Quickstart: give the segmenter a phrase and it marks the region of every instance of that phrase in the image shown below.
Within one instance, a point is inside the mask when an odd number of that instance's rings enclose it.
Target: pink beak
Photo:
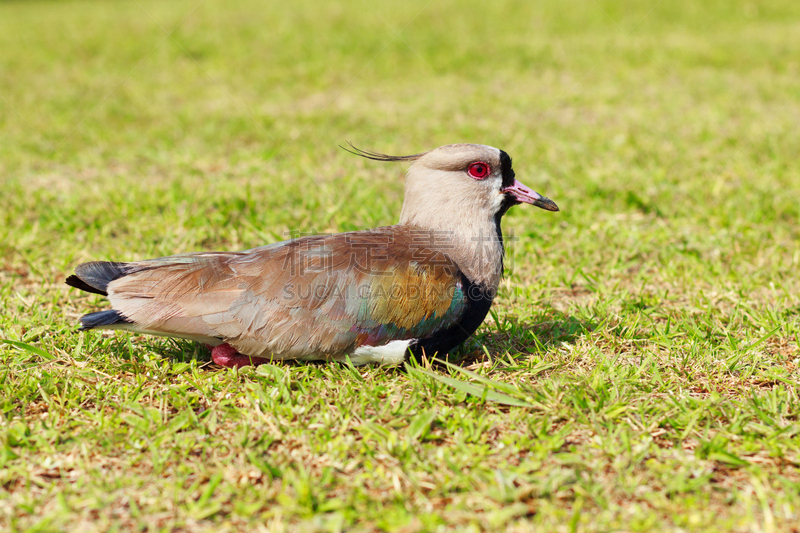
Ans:
[[[542,196],[526,186],[516,179],[511,186],[504,188],[501,192],[513,195],[517,202],[522,203],[527,203],[549,211],[559,211],[558,206],[551,200]]]

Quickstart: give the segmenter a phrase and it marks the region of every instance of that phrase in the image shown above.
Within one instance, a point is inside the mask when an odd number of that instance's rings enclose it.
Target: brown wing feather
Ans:
[[[458,266],[446,255],[431,245],[435,237],[412,228],[393,226],[370,231],[304,238],[237,253],[206,253],[169,257],[133,264],[139,271],[111,282],[107,289],[112,305],[144,330],[156,333],[218,337],[247,355],[286,358],[338,357],[365,343],[403,338],[422,323],[437,327],[435,320],[447,321],[447,313],[452,310],[453,294],[460,282]]]

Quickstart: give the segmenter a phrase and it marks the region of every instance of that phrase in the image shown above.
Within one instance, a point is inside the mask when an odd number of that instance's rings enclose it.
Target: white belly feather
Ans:
[[[351,362],[355,365],[376,364],[394,366],[402,364],[408,354],[408,347],[413,339],[407,340],[398,340],[392,341],[382,346],[362,346],[357,348],[349,355]]]

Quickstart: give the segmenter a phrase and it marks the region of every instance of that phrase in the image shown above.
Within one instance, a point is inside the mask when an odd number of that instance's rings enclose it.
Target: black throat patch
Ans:
[[[510,156],[504,151],[500,149],[500,160],[502,175],[502,187],[505,188],[509,187],[513,185],[515,180],[515,173],[512,167],[512,160]]]

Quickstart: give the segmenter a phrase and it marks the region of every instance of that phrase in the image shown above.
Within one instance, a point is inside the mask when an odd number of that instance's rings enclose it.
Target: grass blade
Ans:
[[[11,345],[19,349],[41,357],[47,360],[52,360],[55,358],[46,351],[40,348],[19,341],[15,341],[6,339],[0,339],[0,343],[1,342]]]
[[[505,405],[530,408],[535,408],[535,406],[525,401],[503,393],[493,390],[488,386],[478,385],[474,383],[459,380],[445,376],[420,368],[413,368],[409,367],[409,372],[413,373],[417,372],[455,389],[481,399]]]
[[[770,331],[758,340],[753,343],[742,350],[744,352],[748,351],[757,347],[761,345],[772,336],[779,330],[781,329],[782,325],[777,326],[777,327]]]

